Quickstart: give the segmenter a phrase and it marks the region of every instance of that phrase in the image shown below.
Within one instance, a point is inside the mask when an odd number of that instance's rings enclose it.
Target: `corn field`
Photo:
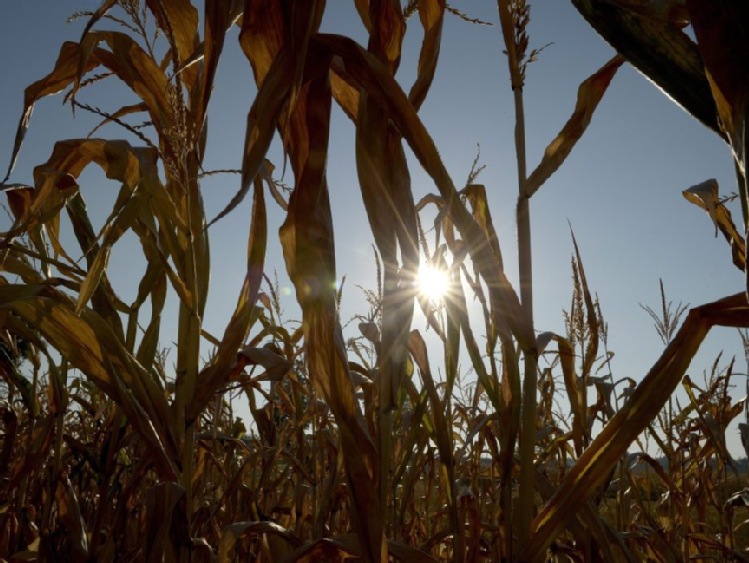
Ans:
[[[0,237],[0,561],[407,561],[747,561],[749,484],[726,448],[725,429],[746,411],[730,394],[739,369],[718,358],[702,384],[684,374],[712,326],[749,328],[748,285],[717,301],[692,307],[673,307],[662,290],[662,312],[648,309],[665,344],[662,355],[639,383],[610,375],[607,326],[573,234],[573,294],[563,334],[539,331],[534,323],[530,201],[573,151],[620,66],[630,63],[725,142],[735,164],[736,196],[722,198],[716,181],[702,182],[683,195],[707,214],[730,246],[725,258],[745,273],[749,207],[746,174],[749,107],[749,7],[727,0],[570,0],[582,17],[619,52],[581,83],[570,117],[532,171],[526,166],[524,92],[527,66],[541,55],[527,36],[531,5],[524,0],[496,0],[505,61],[514,99],[518,289],[508,280],[487,193],[476,162],[466,185],[455,184],[419,114],[437,73],[444,18],[473,19],[444,0],[354,0],[369,42],[319,31],[324,12],[337,6],[320,0],[178,0],[103,0],[97,10],[76,14],[86,22],[80,40],[63,43],[51,72],[26,88],[10,166],[1,185],[13,223]],[[327,168],[336,164],[329,147],[331,114],[340,110],[354,126],[358,187],[370,226],[377,274],[358,320],[359,337],[344,338]],[[227,34],[236,29],[258,91],[249,108],[237,192],[218,217],[206,214],[203,161],[210,141],[206,117]],[[28,184],[10,182],[36,104],[59,92],[75,111],[93,113],[129,138],[60,139]],[[222,334],[210,334],[203,325],[208,294],[222,289],[209,276],[223,256],[211,256],[210,229],[248,199],[253,209],[246,225],[245,279]],[[112,248],[125,237],[135,237],[144,267],[132,302],[118,295],[108,273]],[[271,228],[278,228],[286,271],[301,311],[299,323],[285,317],[266,253]],[[83,174],[98,167],[119,192],[100,230],[87,208]],[[128,91],[137,103],[103,111],[85,103],[86,94],[103,84]],[[422,34],[416,79],[406,86],[397,75],[406,32]],[[418,290],[418,270],[424,260],[448,277],[446,297],[432,300]],[[430,196],[414,199],[407,150],[434,182]],[[413,321],[422,314],[440,345],[432,347]],[[284,163],[269,161],[272,140],[282,141]],[[739,199],[742,218],[733,220],[727,199]],[[275,175],[281,166],[291,172],[288,189]],[[283,214],[282,225],[269,222],[271,205]],[[459,362],[468,361],[475,381],[460,374]],[[664,458],[649,454],[642,441],[654,442]],[[686,405],[672,399],[678,386],[687,394]]]

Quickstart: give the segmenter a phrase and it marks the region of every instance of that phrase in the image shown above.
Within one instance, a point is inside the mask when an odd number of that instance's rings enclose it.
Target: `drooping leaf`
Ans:
[[[333,68],[339,76],[348,76],[358,87],[367,91],[368,95],[374,97],[387,112],[427,172],[432,178],[446,202],[446,213],[451,217],[462,234],[468,246],[468,250],[485,279],[489,290],[495,324],[500,331],[502,327],[510,327],[524,349],[529,351],[536,345],[530,324],[522,313],[517,295],[512,288],[503,271],[499,269],[483,234],[460,201],[454,185],[438,153],[430,136],[403,92],[381,64],[353,41],[340,36],[318,34],[313,40],[339,57],[333,60]]]
[[[392,128],[378,103],[365,95],[361,97],[356,130],[356,156],[357,170],[362,197],[377,248],[383,260],[384,272],[382,303],[383,316],[380,355],[380,402],[382,409],[391,410],[394,406],[406,355],[406,344],[413,314],[415,294],[413,290],[418,264],[416,214],[405,156],[398,133]],[[402,264],[397,260],[400,253]]]
[[[173,103],[168,98],[168,80],[164,72],[133,38],[124,33],[111,31],[90,31],[78,48],[77,56],[81,57],[81,68],[87,68],[94,63],[102,65],[117,75],[142,101],[148,109],[151,120],[160,136],[168,143],[167,149],[173,155],[177,149],[170,138],[170,127],[174,119]],[[109,50],[99,46],[103,43],[108,46]]]
[[[326,65],[318,68],[316,77],[311,80],[304,97],[300,97],[290,121],[295,125],[289,128],[290,159],[297,181],[290,199],[288,215],[279,231],[288,273],[295,287],[297,299],[302,308],[307,360],[311,381],[325,399],[335,416],[341,432],[348,483],[351,488],[354,522],[367,558],[375,561],[379,560],[384,547],[383,525],[376,485],[378,478],[375,472],[376,455],[374,445],[363,425],[353,387],[337,312],[335,284],[335,256],[332,218],[325,174],[331,95]]]
[[[6,175],[0,184],[4,184],[10,176],[13,170],[32,116],[35,103],[40,99],[46,96],[58,93],[74,82],[79,73],[79,44],[72,42],[65,42],[62,46],[53,70],[46,76],[27,87],[24,93],[24,107],[16,133],[12,154]],[[100,64],[94,59],[87,59],[84,65],[83,72],[88,72]]]
[[[445,0],[434,1],[430,0],[420,0],[418,4],[419,19],[424,29],[424,36],[421,47],[418,66],[417,77],[409,93],[409,99],[416,110],[420,108],[428,92],[434,77],[439,56],[443,23],[446,4]]]
[[[733,263],[740,271],[744,272],[746,261],[746,252],[744,238],[734,224],[730,210],[720,200],[717,180],[711,179],[686,189],[682,193],[685,199],[706,211],[715,226],[716,237],[719,229],[730,246]]]

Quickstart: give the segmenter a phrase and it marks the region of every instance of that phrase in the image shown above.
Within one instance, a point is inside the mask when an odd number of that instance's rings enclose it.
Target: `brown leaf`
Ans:
[[[687,0],[686,4],[689,10],[698,48],[704,62],[706,73],[722,125],[729,137],[740,166],[744,167],[744,133],[747,109],[749,109],[749,73],[745,62],[749,59],[749,5],[731,0],[718,0],[711,2],[699,0]]]
[[[500,331],[510,327],[524,350],[532,350],[536,343],[532,328],[521,310],[519,300],[502,270],[498,266],[484,235],[460,201],[454,185],[435,147],[432,139],[402,90],[381,64],[352,40],[339,36],[319,34],[313,40],[337,56],[333,61],[333,67],[338,74],[350,76],[356,87],[364,90],[380,104],[408,143],[427,173],[431,176],[445,201],[447,212],[461,232],[469,248],[469,252],[489,287],[494,325]]]
[[[46,76],[27,87],[24,93],[24,109],[17,129],[11,158],[5,178],[0,184],[4,184],[12,172],[32,115],[35,103],[43,97],[58,93],[74,82],[79,75],[79,44],[72,42],[65,42],[62,46],[53,70]],[[92,58],[85,61],[82,71],[87,72],[98,66],[99,62]]]
[[[0,277],[0,307],[8,308],[27,322],[33,322],[40,334],[74,367],[80,370],[99,388],[121,406],[129,421],[151,447],[151,451],[161,475],[173,478],[178,474],[172,460],[176,458],[176,445],[169,425],[168,408],[163,392],[149,373],[123,348],[122,339],[115,334],[109,324],[90,309],[83,310],[80,316],[75,315],[73,302],[62,292],[47,284],[9,284]]]
[[[400,61],[403,38],[406,30],[406,25],[399,0],[374,0],[369,3],[369,35],[368,50],[389,69],[390,73],[394,75]]]
[[[416,110],[420,108],[425,99],[434,77],[439,55],[446,0],[419,0],[418,5],[419,18],[424,30],[424,36],[419,57],[417,78],[409,93],[409,99]]]
[[[519,556],[522,560],[538,560],[563,528],[566,522],[604,481],[629,446],[661,410],[677,386],[706,335],[712,326],[749,327],[749,308],[745,294],[741,293],[691,310],[677,334],[625,404],[607,424],[566,475],[559,486],[558,490],[533,521],[532,535],[529,540],[521,549]]]
[[[187,546],[190,542],[190,535],[187,520],[185,489],[176,482],[163,482],[151,487],[147,495],[145,495],[147,531],[144,540],[146,557],[146,561],[155,563],[164,559],[164,555],[178,546]],[[172,553],[171,557],[176,559],[176,554]]]
[[[197,47],[199,16],[198,11],[189,0],[146,0],[146,4],[155,17],[157,24],[167,37],[173,37],[177,52],[178,61],[181,63],[189,58]]]
[[[174,120],[172,104],[168,99],[168,81],[164,72],[159,66],[141,47],[134,39],[124,33],[111,31],[90,31],[79,46],[78,56],[82,59],[82,68],[87,68],[94,62],[105,67],[117,75],[142,101],[148,109],[152,121],[159,135],[165,139],[170,139],[170,127]],[[98,46],[104,42],[110,49],[109,51]],[[77,80],[83,75],[77,75]]]
[[[26,223],[29,218],[29,214],[35,191],[33,187],[19,184],[7,185],[3,187],[3,191],[7,196],[8,200],[8,204],[17,222]]]
[[[544,155],[540,163],[527,179],[523,188],[523,197],[530,198],[562,164],[569,155],[577,142],[582,136],[590,122],[593,114],[616,72],[625,60],[618,54],[603,66],[580,85],[575,109],[572,115],[555,139],[546,147]]]
[[[703,62],[699,51],[688,35],[677,26],[655,20],[619,6],[610,0],[572,0],[572,3],[598,33],[631,64],[646,76],[673,100],[710,129],[721,135],[714,101],[705,74]],[[653,6],[664,2],[647,2]],[[712,4],[705,2],[706,7]]]
[[[360,97],[360,105],[356,123],[356,165],[362,197],[376,245],[383,261],[382,329],[380,354],[379,393],[380,408],[390,410],[396,407],[396,397],[406,356],[406,344],[413,315],[415,293],[413,289],[419,260],[417,223],[409,173],[400,135],[392,126],[377,101],[365,95]],[[402,264],[397,260],[400,254]]]
[[[225,527],[222,531],[218,551],[218,563],[229,563],[235,561],[234,552],[235,545],[240,538],[246,535],[261,534],[273,534],[285,540],[289,545],[296,548],[301,545],[301,541],[289,531],[275,523],[269,522],[246,521],[244,522],[237,522]]]
[[[196,417],[217,390],[227,383],[228,370],[236,358],[237,351],[246,339],[250,329],[252,315],[263,278],[264,263],[267,243],[267,215],[264,195],[263,178],[257,175],[254,179],[253,206],[247,252],[247,264],[244,282],[234,311],[211,363],[203,369],[198,380],[198,387],[189,417]]]
[[[338,322],[335,283],[335,254],[332,219],[325,170],[328,145],[330,110],[332,96],[328,79],[328,58],[311,59],[310,82],[297,103],[290,118],[289,138],[290,156],[296,180],[295,188],[290,198],[288,215],[279,231],[288,273],[295,287],[297,299],[302,308],[305,343],[310,378],[333,412],[340,429],[348,481],[352,496],[353,521],[368,559],[379,562],[384,545],[383,524],[377,489],[376,450],[363,424],[349,371],[341,328]]]
[[[745,240],[734,224],[730,210],[720,200],[718,183],[714,178],[683,190],[682,194],[689,202],[706,211],[715,226],[716,234],[719,229],[730,246],[733,262],[736,267],[743,272],[745,268],[746,258]]]
[[[57,480],[55,491],[55,500],[60,524],[65,527],[67,540],[70,549],[69,554],[72,559],[82,561],[88,560],[89,556],[88,540],[86,527],[74,489],[67,475],[63,473]]]
[[[251,64],[258,90],[263,86],[265,79],[284,43],[285,29],[283,15],[280,2],[263,0],[246,0],[240,35],[240,45]]]
[[[223,48],[227,30],[237,16],[237,12],[240,8],[241,1],[233,0],[207,0],[205,4],[204,17],[203,66],[201,76],[200,87],[192,108],[193,114],[193,142],[197,141],[202,131],[219,61]]]

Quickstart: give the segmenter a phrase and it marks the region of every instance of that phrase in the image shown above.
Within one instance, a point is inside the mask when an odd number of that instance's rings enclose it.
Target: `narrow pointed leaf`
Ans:
[[[578,90],[578,96],[575,109],[572,115],[555,139],[546,148],[542,160],[533,172],[528,177],[523,188],[523,197],[530,198],[561,165],[568,156],[589,125],[594,112],[618,69],[625,60],[618,54],[581,84]]]

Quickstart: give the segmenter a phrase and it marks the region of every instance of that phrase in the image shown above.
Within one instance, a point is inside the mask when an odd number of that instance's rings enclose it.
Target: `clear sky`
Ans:
[[[663,348],[649,318],[638,303],[659,307],[658,278],[663,278],[669,300],[699,305],[742,290],[742,274],[732,265],[728,245],[715,235],[708,216],[685,200],[680,191],[709,178],[717,178],[723,196],[736,189],[729,147],[667,98],[627,64],[618,71],[587,132],[564,165],[531,200],[536,328],[564,333],[561,309],[568,307],[571,291],[569,221],[577,235],[590,287],[597,292],[609,327],[609,347],[617,353],[613,361],[614,377],[641,379]],[[436,79],[420,114],[457,186],[464,183],[479,144],[485,170],[479,179],[486,187],[510,279],[516,284],[515,218],[516,178],[513,141],[514,111],[499,26],[474,26],[452,16],[447,18]],[[589,27],[568,0],[531,1],[530,47],[549,45],[528,69],[525,93],[529,172],[536,166],[546,146],[573,111],[578,84],[613,56],[613,50]],[[96,0],[26,0],[5,3],[0,20],[0,101],[0,166],[6,169],[21,108],[23,88],[51,70],[62,41],[79,39],[84,20],[64,23],[73,12],[98,8]],[[341,111],[334,111],[328,169],[336,234],[339,275],[347,275],[343,307],[343,320],[367,310],[357,285],[374,288],[372,241],[356,180],[353,127]],[[219,70],[209,118],[209,139],[206,169],[240,167],[246,115],[255,94],[250,67],[239,48],[236,29],[230,33]],[[205,322],[210,331],[220,335],[232,309],[243,278],[249,206],[247,202],[213,229],[213,284]],[[56,140],[85,136],[97,120],[78,110],[74,120],[59,95],[39,102],[11,182],[31,183],[33,166],[46,161]],[[711,333],[688,373],[699,383],[720,349],[737,356],[736,373],[746,372],[740,340],[735,330],[719,329]],[[329,0],[323,29],[364,41],[365,33],[349,0]],[[114,249],[110,271],[127,301],[134,296],[133,257],[136,241],[127,238]],[[117,187],[103,181],[102,174],[89,174],[81,186],[90,208],[106,213],[113,203]],[[204,182],[206,203],[211,217],[224,207],[238,187],[239,177],[228,175]],[[409,26],[399,78],[407,89],[412,84],[421,37],[421,27],[414,18]],[[85,100],[110,111],[134,99],[121,89],[104,85]],[[496,3],[486,0],[456,0],[453,6],[475,17],[497,24]],[[412,158],[413,189],[416,198],[437,191]],[[277,237],[272,237],[268,257],[269,270],[284,271]],[[728,438],[731,453],[743,456],[737,433],[733,429]],[[120,128],[105,127],[100,136],[128,137]],[[282,217],[275,209],[270,218],[271,236],[281,224]],[[744,395],[744,376],[735,376],[735,398]],[[288,316],[297,317],[293,297],[286,298]],[[5,230],[10,220],[0,214],[0,230]],[[281,159],[276,146],[271,157],[280,167]]]

